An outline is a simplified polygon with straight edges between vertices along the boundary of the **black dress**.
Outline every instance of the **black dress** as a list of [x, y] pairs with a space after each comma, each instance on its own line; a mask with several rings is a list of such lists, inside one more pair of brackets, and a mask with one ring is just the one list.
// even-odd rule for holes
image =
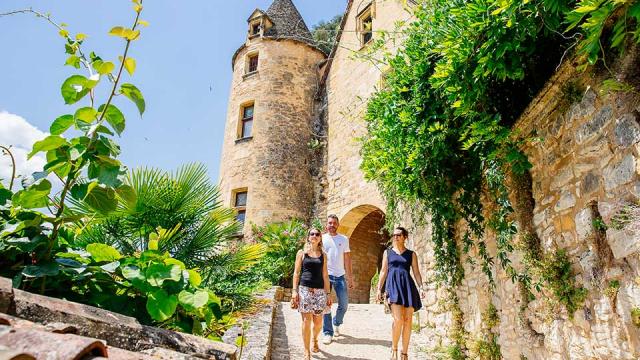
[[386, 293], [390, 303], [404, 306], [405, 307], [413, 307], [415, 312], [422, 308], [422, 305], [419, 292], [413, 279], [410, 274], [413, 257], [413, 251], [406, 249], [403, 253], [399, 255], [392, 249], [387, 249], [388, 271], [385, 284]]

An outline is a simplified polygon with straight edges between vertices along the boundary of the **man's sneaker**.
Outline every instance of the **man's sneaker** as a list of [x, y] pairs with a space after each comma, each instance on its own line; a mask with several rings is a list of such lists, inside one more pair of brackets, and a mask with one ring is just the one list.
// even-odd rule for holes
[[334, 335], [335, 337], [339, 337], [341, 335], [340, 330], [340, 326], [334, 326]]
[[330, 344], [332, 341], [332, 336], [330, 335], [323, 335], [322, 339], [322, 343], [326, 345]]

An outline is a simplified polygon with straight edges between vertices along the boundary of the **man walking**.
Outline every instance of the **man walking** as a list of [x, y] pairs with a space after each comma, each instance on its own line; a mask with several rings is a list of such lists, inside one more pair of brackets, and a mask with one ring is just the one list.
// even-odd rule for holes
[[326, 228], [327, 232], [323, 236], [322, 241], [324, 250], [327, 255], [327, 261], [329, 278], [331, 286], [335, 291], [338, 301], [338, 305], [335, 317], [330, 313], [324, 315], [323, 322], [323, 337], [322, 342], [325, 344], [330, 344], [335, 330], [335, 336], [339, 335], [339, 330], [348, 307], [348, 289], [354, 289], [350, 251], [349, 240], [346, 236], [337, 233], [339, 222], [337, 215], [328, 215]]

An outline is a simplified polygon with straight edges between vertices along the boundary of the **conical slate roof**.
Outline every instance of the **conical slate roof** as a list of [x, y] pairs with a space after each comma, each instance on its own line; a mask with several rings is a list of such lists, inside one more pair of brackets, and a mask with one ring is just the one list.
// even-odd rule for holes
[[265, 36], [277, 38], [289, 38], [315, 45], [312, 35], [298, 10], [291, 0], [275, 0], [273, 2], [266, 12], [267, 15], [274, 25], [265, 33]]

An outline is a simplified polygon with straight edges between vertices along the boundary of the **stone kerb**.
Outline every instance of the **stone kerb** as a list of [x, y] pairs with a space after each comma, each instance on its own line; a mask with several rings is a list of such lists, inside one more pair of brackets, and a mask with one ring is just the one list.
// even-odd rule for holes
[[239, 357], [243, 360], [267, 360], [271, 358], [271, 344], [273, 325], [277, 303], [283, 297], [283, 289], [280, 287], [274, 287], [266, 291], [256, 297], [256, 301], [261, 306], [258, 312], [244, 318], [238, 319], [237, 324], [225, 332], [223, 339], [226, 344], [236, 345], [237, 340], [240, 336], [244, 335], [245, 342], [239, 351]]

